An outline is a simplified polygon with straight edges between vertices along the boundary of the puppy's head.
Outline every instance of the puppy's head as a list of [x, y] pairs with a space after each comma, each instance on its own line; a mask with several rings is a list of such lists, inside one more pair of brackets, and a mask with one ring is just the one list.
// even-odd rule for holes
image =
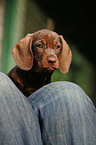
[[54, 70], [59, 68], [61, 72], [65, 73], [68, 72], [69, 67], [71, 62], [72, 56], [71, 51], [68, 45], [65, 41], [63, 37], [52, 31], [45, 29], [35, 32], [36, 33], [26, 35], [26, 37], [20, 40], [15, 46], [12, 51], [12, 54], [17, 64], [20, 68], [24, 70], [28, 70], [34, 67], [37, 72], [39, 71], [43, 71], [50, 72], [54, 71]]

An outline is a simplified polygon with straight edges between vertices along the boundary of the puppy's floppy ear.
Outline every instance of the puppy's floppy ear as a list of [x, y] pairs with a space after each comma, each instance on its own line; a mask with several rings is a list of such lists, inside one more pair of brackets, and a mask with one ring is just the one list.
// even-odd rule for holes
[[33, 57], [32, 47], [32, 43], [34, 34], [27, 34], [26, 37], [25, 37], [18, 42], [14, 47], [12, 51], [12, 54], [16, 62], [16, 63], [20, 69], [24, 70], [28, 70], [32, 68], [34, 56]]
[[62, 50], [59, 60], [59, 68], [62, 73], [67, 73], [69, 69], [72, 58], [72, 54], [70, 49], [68, 45], [64, 39], [62, 35], [60, 35], [61, 42], [62, 46]]

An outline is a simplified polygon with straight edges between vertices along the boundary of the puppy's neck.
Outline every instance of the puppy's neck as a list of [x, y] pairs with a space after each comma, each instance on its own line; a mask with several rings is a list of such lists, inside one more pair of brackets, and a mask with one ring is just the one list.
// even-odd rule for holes
[[42, 71], [39, 70], [39, 71], [35, 69], [32, 68], [31, 70], [27, 71], [26, 70], [27, 79], [31, 80], [29, 81], [34, 81], [34, 83], [42, 83], [42, 87], [43, 86], [49, 83], [50, 83], [51, 79], [51, 76], [53, 72], [51, 71], [50, 73], [49, 71], [47, 72], [43, 70], [44, 71], [40, 70]]
[[27, 71], [22, 70], [17, 66], [16, 66], [7, 74], [12, 80], [22, 93], [27, 97], [40, 88], [45, 85], [51, 82], [51, 78], [52, 72], [46, 72], [42, 71], [36, 72], [37, 71], [33, 68]]

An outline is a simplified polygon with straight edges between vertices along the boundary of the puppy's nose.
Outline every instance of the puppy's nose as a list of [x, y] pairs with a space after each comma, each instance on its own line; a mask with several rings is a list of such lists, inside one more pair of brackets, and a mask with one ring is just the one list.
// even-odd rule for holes
[[49, 56], [47, 59], [48, 63], [53, 64], [56, 62], [56, 57], [54, 56]]

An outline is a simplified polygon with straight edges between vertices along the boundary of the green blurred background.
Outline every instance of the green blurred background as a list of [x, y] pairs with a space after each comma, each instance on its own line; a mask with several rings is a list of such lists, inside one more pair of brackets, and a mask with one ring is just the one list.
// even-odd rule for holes
[[[75, 1], [68, 0], [70, 1], [58, 0], [60, 1], [51, 0], [47, 1], [41, 0], [0, 0], [0, 71], [4, 73], [8, 73], [12, 68], [15, 64], [14, 60], [11, 54], [11, 51], [15, 44], [28, 33], [32, 33], [40, 29], [42, 29], [46, 28], [55, 31], [59, 34], [64, 36], [65, 39], [69, 45], [72, 51], [72, 56], [73, 54], [71, 66], [69, 72], [66, 74], [62, 74], [59, 70], [55, 71], [53, 75], [52, 76], [52, 82], [57, 81], [70, 81], [75, 83], [82, 87], [94, 103], [96, 106], [96, 93], [95, 89], [96, 89], [95, 85], [96, 77], [96, 67], [95, 69], [96, 64], [95, 53], [96, 23], [94, 8], [94, 3], [93, 5], [91, 1], [86, 7], [86, 3], [83, 1], [79, 2]], [[91, 9], [91, 13], [89, 13], [89, 8]]]

